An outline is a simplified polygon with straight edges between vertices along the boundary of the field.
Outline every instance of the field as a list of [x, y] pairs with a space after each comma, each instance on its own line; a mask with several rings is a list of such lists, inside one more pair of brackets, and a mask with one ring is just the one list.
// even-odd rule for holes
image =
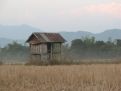
[[15, 65], [1, 65], [0, 68], [0, 91], [121, 91], [121, 65], [119, 64], [93, 64], [91, 65], [73, 65], [65, 66], [67, 65], [55, 66], [33, 66]]

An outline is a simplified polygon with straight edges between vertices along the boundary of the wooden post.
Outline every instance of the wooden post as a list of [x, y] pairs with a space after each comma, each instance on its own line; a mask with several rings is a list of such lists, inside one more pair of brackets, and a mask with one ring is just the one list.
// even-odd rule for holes
[[62, 44], [60, 42], [60, 62], [62, 59], [61, 60], [62, 57]]
[[50, 51], [51, 49], [50, 55], [50, 59], [48, 60], [52, 60], [52, 42], [51, 44], [51, 48]]

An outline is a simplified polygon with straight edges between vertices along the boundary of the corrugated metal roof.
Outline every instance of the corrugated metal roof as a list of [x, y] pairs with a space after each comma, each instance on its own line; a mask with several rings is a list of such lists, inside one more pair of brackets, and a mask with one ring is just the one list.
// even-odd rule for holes
[[46, 33], [34, 32], [29, 38], [27, 41], [28, 42], [32, 40], [30, 39], [33, 34], [40, 42], [65, 42], [66, 40], [58, 33]]

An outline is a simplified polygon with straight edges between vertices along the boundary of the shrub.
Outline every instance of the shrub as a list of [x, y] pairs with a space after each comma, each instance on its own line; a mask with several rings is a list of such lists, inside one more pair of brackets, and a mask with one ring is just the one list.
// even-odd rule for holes
[[39, 65], [37, 66], [42, 65], [48, 65], [48, 62], [44, 60], [39, 61], [41, 60], [30, 60], [24, 65]]
[[0, 65], [3, 65], [3, 63], [4, 62], [0, 61]]

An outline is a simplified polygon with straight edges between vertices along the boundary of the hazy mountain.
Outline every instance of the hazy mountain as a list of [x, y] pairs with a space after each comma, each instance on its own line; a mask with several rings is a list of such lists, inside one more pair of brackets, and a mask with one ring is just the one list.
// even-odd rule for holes
[[106, 31], [93, 35], [95, 36], [97, 40], [102, 40], [107, 41], [110, 37], [112, 40], [117, 39], [121, 39], [121, 29], [109, 29], [111, 30], [106, 30]]
[[107, 41], [110, 37], [112, 40], [117, 39], [121, 39], [121, 29], [109, 29], [111, 30], [107, 30], [103, 32], [95, 34], [88, 32], [83, 31], [73, 32], [60, 32], [60, 33], [66, 40], [70, 42], [71, 41], [75, 39], [77, 39], [87, 36], [93, 36], [97, 39], [95, 40], [102, 40]]
[[25, 44], [25, 40], [17, 40], [4, 38], [0, 38], [0, 47], [3, 47], [10, 43], [12, 43], [16, 41], [17, 42], [23, 45]]
[[5, 38], [16, 40], [24, 40], [28, 38], [28, 35], [29, 37], [31, 33], [36, 31], [39, 32], [42, 30], [26, 25], [24, 25], [16, 26], [18, 25], [14, 26], [6, 26], [0, 25], [0, 37]]
[[13, 40], [8, 39], [4, 38], [0, 38], [0, 47], [3, 47], [7, 44], [12, 42]]
[[8, 44], [9, 43], [13, 43], [11, 42], [16, 41], [22, 44], [24, 44], [25, 40], [27, 40], [28, 36], [31, 36], [29, 35], [33, 32], [41, 32], [41, 30], [30, 26], [28, 25], [23, 25], [25, 24], [19, 26], [15, 25], [17, 26], [6, 26], [0, 25], [0, 47], [2, 47]]
[[76, 32], [60, 32], [61, 35], [68, 41], [72, 41], [74, 39], [83, 38], [81, 37], [88, 36], [93, 36], [93, 34], [89, 32], [82, 31], [78, 31]]
[[[0, 46], [4, 46], [13, 41], [18, 41], [20, 43], [24, 44], [25, 40], [29, 37], [32, 32], [42, 32], [41, 30], [27, 25], [15, 26], [4, 26], [0, 25]], [[110, 38], [112, 38], [112, 40], [117, 39], [121, 39], [121, 29], [109, 29], [111, 30], [107, 30], [105, 31], [100, 33], [94, 34], [90, 32], [81, 31], [73, 32], [60, 32], [61, 35], [69, 42], [73, 41], [72, 40], [81, 38], [87, 36], [93, 36], [98, 40], [103, 40], [105, 41], [109, 39]]]

